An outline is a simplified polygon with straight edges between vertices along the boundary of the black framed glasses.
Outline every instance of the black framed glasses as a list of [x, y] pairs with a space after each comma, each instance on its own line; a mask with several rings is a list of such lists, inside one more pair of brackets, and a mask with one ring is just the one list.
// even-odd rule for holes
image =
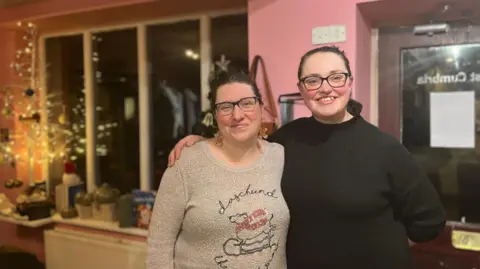
[[317, 75], [310, 75], [301, 79], [300, 81], [303, 85], [306, 90], [311, 91], [317, 90], [322, 86], [324, 81], [328, 81], [326, 82], [333, 88], [337, 88], [345, 86], [346, 83], [349, 76], [349, 74], [347, 73], [335, 73], [326, 77], [322, 77]]
[[215, 111], [220, 115], [225, 116], [230, 115], [233, 113], [235, 106], [238, 106], [242, 111], [247, 112], [251, 112], [255, 110], [256, 109], [256, 105], [259, 101], [257, 97], [246, 97], [234, 102], [228, 102], [228, 101], [216, 103], [215, 106]]

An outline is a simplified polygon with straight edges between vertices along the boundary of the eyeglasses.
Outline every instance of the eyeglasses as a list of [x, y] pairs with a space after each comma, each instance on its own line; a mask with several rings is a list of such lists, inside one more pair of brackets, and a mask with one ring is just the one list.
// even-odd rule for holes
[[215, 111], [220, 115], [225, 116], [230, 115], [233, 113], [235, 106], [239, 105], [238, 106], [242, 111], [247, 112], [251, 112], [255, 110], [256, 109], [256, 105], [259, 100], [257, 97], [246, 97], [234, 102], [222, 102], [215, 104]]
[[337, 88], [342, 87], [346, 84], [348, 76], [349, 76], [348, 73], [336, 73], [328, 76], [324, 78], [317, 75], [311, 75], [303, 78], [299, 81], [304, 85], [305, 90], [312, 91], [317, 90], [322, 86], [324, 81], [326, 80], [329, 85], [333, 88]]

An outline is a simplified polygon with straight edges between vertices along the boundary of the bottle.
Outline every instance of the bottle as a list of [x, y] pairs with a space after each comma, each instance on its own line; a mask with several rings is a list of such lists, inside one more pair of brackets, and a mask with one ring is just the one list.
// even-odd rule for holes
[[62, 183], [66, 185], [67, 186], [77, 185], [81, 183], [81, 179], [80, 178], [76, 173], [76, 165], [70, 162], [65, 162], [64, 165], [64, 173], [62, 176]]

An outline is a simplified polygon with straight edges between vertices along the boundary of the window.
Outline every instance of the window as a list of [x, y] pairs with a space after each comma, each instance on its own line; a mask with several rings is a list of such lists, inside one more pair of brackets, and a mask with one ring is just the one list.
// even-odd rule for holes
[[[186, 135], [191, 134], [194, 127], [199, 121], [202, 108], [207, 106], [204, 101], [208, 91], [208, 78], [211, 66], [224, 55], [231, 62], [229, 66], [248, 71], [248, 38], [247, 13], [215, 17], [203, 16], [173, 23], [137, 24], [133, 26], [116, 30], [89, 30], [74, 36], [43, 38], [48, 66], [45, 71], [49, 74], [47, 86], [49, 93], [57, 93], [59, 106], [51, 108], [51, 122], [64, 113], [70, 131], [79, 129], [74, 143], [83, 145], [67, 157], [76, 162], [81, 177], [86, 180], [89, 191], [105, 182], [125, 193], [135, 189], [157, 189], [167, 163], [168, 154], [177, 141]], [[63, 171], [58, 161], [57, 169], [50, 169], [50, 176], [60, 177]]]
[[85, 104], [84, 82], [83, 45], [83, 35], [74, 35], [72, 36], [58, 37], [46, 39], [45, 44], [47, 97], [49, 102], [46, 104], [48, 119], [48, 124], [53, 125], [53, 129], [63, 130], [64, 135], [61, 135], [59, 140], [52, 143], [53, 148], [49, 151], [55, 154], [53, 161], [49, 168], [49, 179], [54, 185], [61, 182], [61, 178], [63, 174], [63, 163], [65, 159], [74, 162], [77, 167], [77, 172], [82, 179], [86, 179], [85, 145], [86, 141], [85, 134], [85, 112], [84, 108]]
[[107, 183], [111, 186], [118, 189], [123, 193], [139, 188], [139, 128], [138, 105], [138, 72], [137, 49], [137, 30], [133, 29], [93, 33], [92, 38], [92, 53], [96, 106], [96, 133], [97, 179], [97, 183]]
[[147, 31], [147, 38], [148, 56], [150, 68], [150, 82], [151, 98], [154, 105], [152, 109], [152, 126], [151, 130], [153, 149], [154, 182], [153, 187], [158, 188], [160, 180], [167, 165], [169, 152], [178, 140], [191, 133], [193, 126], [199, 118], [201, 89], [200, 72], [200, 20], [193, 20], [170, 24], [164, 24], [148, 26]]
[[249, 66], [248, 65], [249, 60], [248, 57], [248, 17], [243, 14], [238, 15], [217, 17], [212, 19], [211, 26], [212, 54], [214, 61], [220, 60], [223, 54], [230, 62], [229, 67], [244, 71], [248, 71]]

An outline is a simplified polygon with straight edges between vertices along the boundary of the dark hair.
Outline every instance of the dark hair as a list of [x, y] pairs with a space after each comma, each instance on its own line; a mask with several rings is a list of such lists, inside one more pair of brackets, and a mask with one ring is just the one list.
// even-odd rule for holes
[[211, 112], [214, 112], [215, 108], [215, 104], [217, 96], [218, 90], [221, 86], [232, 83], [242, 83], [250, 86], [254, 94], [258, 99], [260, 104], [263, 105], [262, 97], [260, 91], [257, 86], [254, 80], [246, 73], [238, 71], [224, 71], [222, 70], [217, 72], [210, 81], [210, 91], [208, 95], [208, 99], [210, 102]]
[[298, 69], [298, 79], [300, 80], [306, 60], [311, 56], [317, 53], [326, 53], [328, 52], [336, 54], [341, 57], [344, 62], [347, 72], [349, 76], [353, 76], [352, 75], [350, 67], [350, 63], [344, 51], [339, 49], [339, 47], [335, 46], [323, 46], [316, 48], [312, 49], [304, 54], [301, 59]]

